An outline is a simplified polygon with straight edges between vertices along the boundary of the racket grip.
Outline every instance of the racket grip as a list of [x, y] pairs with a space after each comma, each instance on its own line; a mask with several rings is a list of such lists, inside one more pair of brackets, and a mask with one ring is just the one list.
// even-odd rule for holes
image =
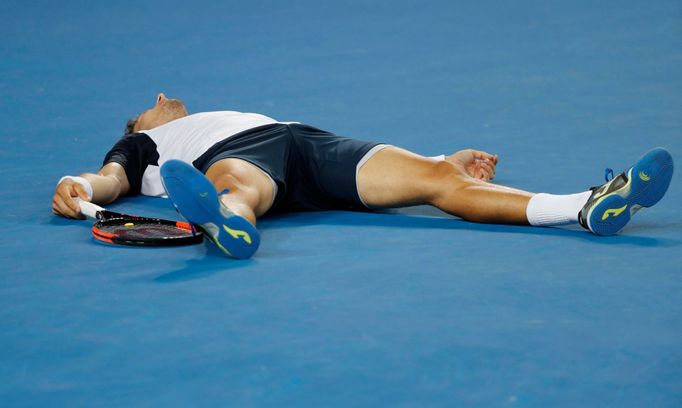
[[99, 211], [103, 211], [105, 209], [95, 204], [90, 202], [84, 201], [78, 198], [75, 198], [75, 201], [79, 204], [81, 213], [88, 218], [97, 219], [97, 214]]

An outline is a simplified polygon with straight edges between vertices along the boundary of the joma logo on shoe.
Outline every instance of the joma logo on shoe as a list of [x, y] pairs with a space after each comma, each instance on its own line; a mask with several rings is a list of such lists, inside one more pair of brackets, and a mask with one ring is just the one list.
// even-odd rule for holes
[[623, 206], [624, 207], [613, 209], [607, 209], [604, 213], [602, 217], [602, 220], [606, 220], [611, 214], [615, 217], [619, 216], [627, 207], [628, 206], [627, 204]]
[[237, 239], [242, 238], [247, 244], [251, 244], [252, 242], [250, 235], [246, 232], [245, 231], [232, 229], [224, 225], [223, 224], [223, 229], [230, 235], [235, 239]]

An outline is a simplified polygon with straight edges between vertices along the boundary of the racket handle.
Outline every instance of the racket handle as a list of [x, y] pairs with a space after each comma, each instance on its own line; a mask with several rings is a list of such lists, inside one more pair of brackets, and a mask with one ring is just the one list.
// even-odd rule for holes
[[97, 213], [100, 211], [104, 211], [105, 209], [95, 204], [90, 202], [84, 201], [78, 198], [75, 198], [75, 201], [79, 204], [81, 213], [86, 217], [94, 219], [98, 219]]

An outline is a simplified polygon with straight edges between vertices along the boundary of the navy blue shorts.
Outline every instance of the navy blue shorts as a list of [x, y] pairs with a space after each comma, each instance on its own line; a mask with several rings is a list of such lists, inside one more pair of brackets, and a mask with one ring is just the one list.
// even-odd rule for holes
[[254, 164], [270, 176], [277, 185], [277, 193], [269, 213], [300, 211], [343, 210], [368, 210], [358, 195], [356, 180], [356, 171], [358, 164], [369, 151], [380, 143], [369, 142], [343, 137], [303, 124], [271, 124], [247, 130], [217, 144], [192, 163], [196, 168], [205, 173], [211, 165], [220, 160], [228, 158], [238, 158]]

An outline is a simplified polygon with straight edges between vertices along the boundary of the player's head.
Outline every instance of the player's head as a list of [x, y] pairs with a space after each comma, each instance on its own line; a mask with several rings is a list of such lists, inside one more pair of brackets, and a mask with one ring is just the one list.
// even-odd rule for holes
[[143, 130], [148, 130], [162, 125], [171, 121], [188, 115], [187, 111], [183, 103], [177, 99], [169, 99], [162, 92], [157, 96], [155, 105], [151, 108], [141, 113], [137, 118], [129, 120], [126, 126], [126, 133], [131, 133]]

